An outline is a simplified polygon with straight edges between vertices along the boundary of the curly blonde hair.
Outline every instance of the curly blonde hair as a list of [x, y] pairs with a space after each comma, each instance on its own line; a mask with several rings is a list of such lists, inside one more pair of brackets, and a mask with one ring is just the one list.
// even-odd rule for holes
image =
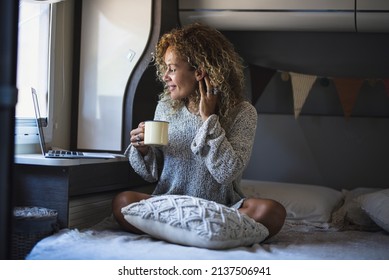
[[[163, 35], [156, 46], [155, 53], [155, 63], [158, 79], [163, 82], [163, 76], [166, 70], [166, 65], [164, 59], [165, 51], [170, 47], [174, 48], [176, 54], [183, 59], [187, 60], [192, 67], [196, 69], [201, 69], [205, 71], [210, 79], [213, 86], [218, 89], [220, 97], [218, 103], [217, 114], [222, 118], [228, 115], [229, 110], [244, 100], [244, 84], [243, 61], [234, 49], [233, 45], [225, 36], [215, 29], [199, 23], [194, 23], [181, 28], [177, 28]], [[172, 105], [174, 111], [185, 105], [185, 100], [172, 100], [167, 88], [159, 97]], [[200, 97], [197, 93], [196, 105], [199, 106]]]

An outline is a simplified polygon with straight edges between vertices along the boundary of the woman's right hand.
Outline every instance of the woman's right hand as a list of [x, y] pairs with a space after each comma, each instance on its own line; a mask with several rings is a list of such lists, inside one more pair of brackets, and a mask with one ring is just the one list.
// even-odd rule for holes
[[146, 123], [142, 122], [138, 125], [138, 127], [130, 131], [130, 141], [133, 147], [134, 147], [144, 156], [148, 153], [149, 147], [150, 146], [144, 145], [144, 132], [145, 124]]

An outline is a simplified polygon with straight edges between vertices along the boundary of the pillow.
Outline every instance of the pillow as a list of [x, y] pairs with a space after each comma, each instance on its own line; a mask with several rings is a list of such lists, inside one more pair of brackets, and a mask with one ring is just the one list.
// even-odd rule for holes
[[375, 223], [361, 207], [361, 202], [359, 198], [363, 195], [381, 190], [377, 188], [356, 188], [352, 190], [343, 190], [345, 197], [344, 203], [340, 209], [339, 209], [344, 217], [345, 221], [354, 225], [360, 226], [362, 230], [374, 230], [378, 228]]
[[243, 179], [241, 182], [241, 191], [248, 197], [256, 197], [272, 199], [278, 201], [286, 208], [287, 214], [286, 219], [313, 222], [330, 222], [332, 211], [342, 202], [343, 194], [337, 190], [322, 186], [303, 184], [299, 184], [276, 182], [268, 182]]
[[122, 208], [122, 212], [126, 220], [131, 224], [146, 233], [158, 239], [178, 244], [213, 249], [225, 249], [240, 246], [249, 246], [255, 243], [260, 243], [267, 237], [269, 233], [266, 227], [246, 215], [241, 213], [235, 209], [227, 207], [218, 203], [195, 197], [175, 195], [161, 195], [134, 203]]
[[375, 223], [383, 229], [389, 232], [389, 189], [384, 189], [376, 192], [363, 195], [358, 198], [361, 204], [362, 209], [364, 210]]

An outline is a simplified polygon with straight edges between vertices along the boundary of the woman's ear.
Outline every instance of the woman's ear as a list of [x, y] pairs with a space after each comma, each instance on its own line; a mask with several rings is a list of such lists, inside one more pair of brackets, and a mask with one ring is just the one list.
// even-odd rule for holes
[[199, 68], [195, 70], [195, 76], [197, 81], [199, 81], [203, 79], [206, 75], [206, 73], [203, 69]]

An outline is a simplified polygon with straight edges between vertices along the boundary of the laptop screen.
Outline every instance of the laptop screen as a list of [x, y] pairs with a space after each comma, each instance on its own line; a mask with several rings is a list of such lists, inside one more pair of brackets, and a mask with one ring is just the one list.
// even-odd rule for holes
[[38, 135], [41, 149], [42, 155], [45, 155], [46, 151], [47, 153], [45, 142], [42, 125], [42, 123], [39, 107], [38, 99], [36, 91], [34, 88], [31, 88], [33, 101], [34, 107], [35, 115], [38, 131]]

